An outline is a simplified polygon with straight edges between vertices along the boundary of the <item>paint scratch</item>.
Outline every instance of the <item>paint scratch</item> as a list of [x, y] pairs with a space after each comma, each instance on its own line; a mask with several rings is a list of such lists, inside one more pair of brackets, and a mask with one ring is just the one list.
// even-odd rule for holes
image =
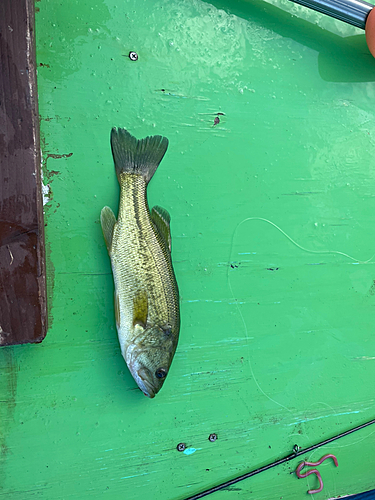
[[7, 248], [9, 252], [11, 260], [9, 266], [11, 266], [13, 264], [14, 258], [10, 248], [8, 244], [7, 247]]
[[287, 426], [291, 426], [295, 425], [312, 421], [319, 420], [324, 418], [335, 417], [343, 415], [353, 414], [357, 414], [365, 410], [356, 410], [354, 411], [346, 412], [330, 414], [326, 415], [321, 415], [316, 417], [303, 419], [302, 418], [297, 420], [296, 421], [289, 424], [287, 424]]

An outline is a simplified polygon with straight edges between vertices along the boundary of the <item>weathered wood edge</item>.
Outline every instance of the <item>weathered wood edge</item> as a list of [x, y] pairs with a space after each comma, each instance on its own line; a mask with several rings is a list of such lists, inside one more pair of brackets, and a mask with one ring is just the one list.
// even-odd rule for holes
[[47, 329], [45, 254], [43, 209], [41, 175], [40, 167], [41, 163], [39, 121], [37, 89], [35, 38], [35, 13], [33, 0], [2, 0], [0, 7], [0, 63], [1, 67], [0, 84], [0, 109], [3, 120], [0, 132], [0, 160], [2, 165], [0, 171], [0, 346], [40, 342], [44, 339]]

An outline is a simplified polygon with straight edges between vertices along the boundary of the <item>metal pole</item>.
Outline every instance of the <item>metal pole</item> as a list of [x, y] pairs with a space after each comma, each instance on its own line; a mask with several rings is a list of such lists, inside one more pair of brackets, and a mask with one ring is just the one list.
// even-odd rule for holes
[[373, 9], [374, 5], [361, 0], [290, 0], [296, 3], [317, 11], [355, 26], [359, 28], [365, 29], [366, 18], [371, 10]]

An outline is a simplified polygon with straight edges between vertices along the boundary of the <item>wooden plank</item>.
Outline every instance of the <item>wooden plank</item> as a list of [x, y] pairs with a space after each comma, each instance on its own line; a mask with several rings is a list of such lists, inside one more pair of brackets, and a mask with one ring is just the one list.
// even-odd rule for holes
[[0, 175], [0, 346], [43, 341], [46, 333], [46, 300], [44, 232], [40, 171], [40, 148], [35, 59], [34, 38], [34, 8], [32, 0], [3, 0], [0, 4], [0, 159], [1, 164]]

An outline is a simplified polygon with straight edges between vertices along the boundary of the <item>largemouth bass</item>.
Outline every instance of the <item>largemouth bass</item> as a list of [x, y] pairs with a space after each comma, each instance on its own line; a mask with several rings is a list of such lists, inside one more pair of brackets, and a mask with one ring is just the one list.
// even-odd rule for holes
[[153, 136], [138, 140], [123, 128], [113, 128], [111, 132], [111, 146], [117, 176], [120, 186], [120, 200], [117, 221], [110, 207], [104, 207], [101, 212], [101, 224], [112, 267], [115, 289], [114, 301], [117, 330], [122, 354], [135, 381], [146, 396], [153, 398], [160, 390], [166, 378], [177, 346], [180, 326], [179, 295], [171, 260], [170, 216], [165, 209], [155, 206], [150, 212], [147, 201], [147, 186], [161, 161], [168, 147], [167, 137]]

